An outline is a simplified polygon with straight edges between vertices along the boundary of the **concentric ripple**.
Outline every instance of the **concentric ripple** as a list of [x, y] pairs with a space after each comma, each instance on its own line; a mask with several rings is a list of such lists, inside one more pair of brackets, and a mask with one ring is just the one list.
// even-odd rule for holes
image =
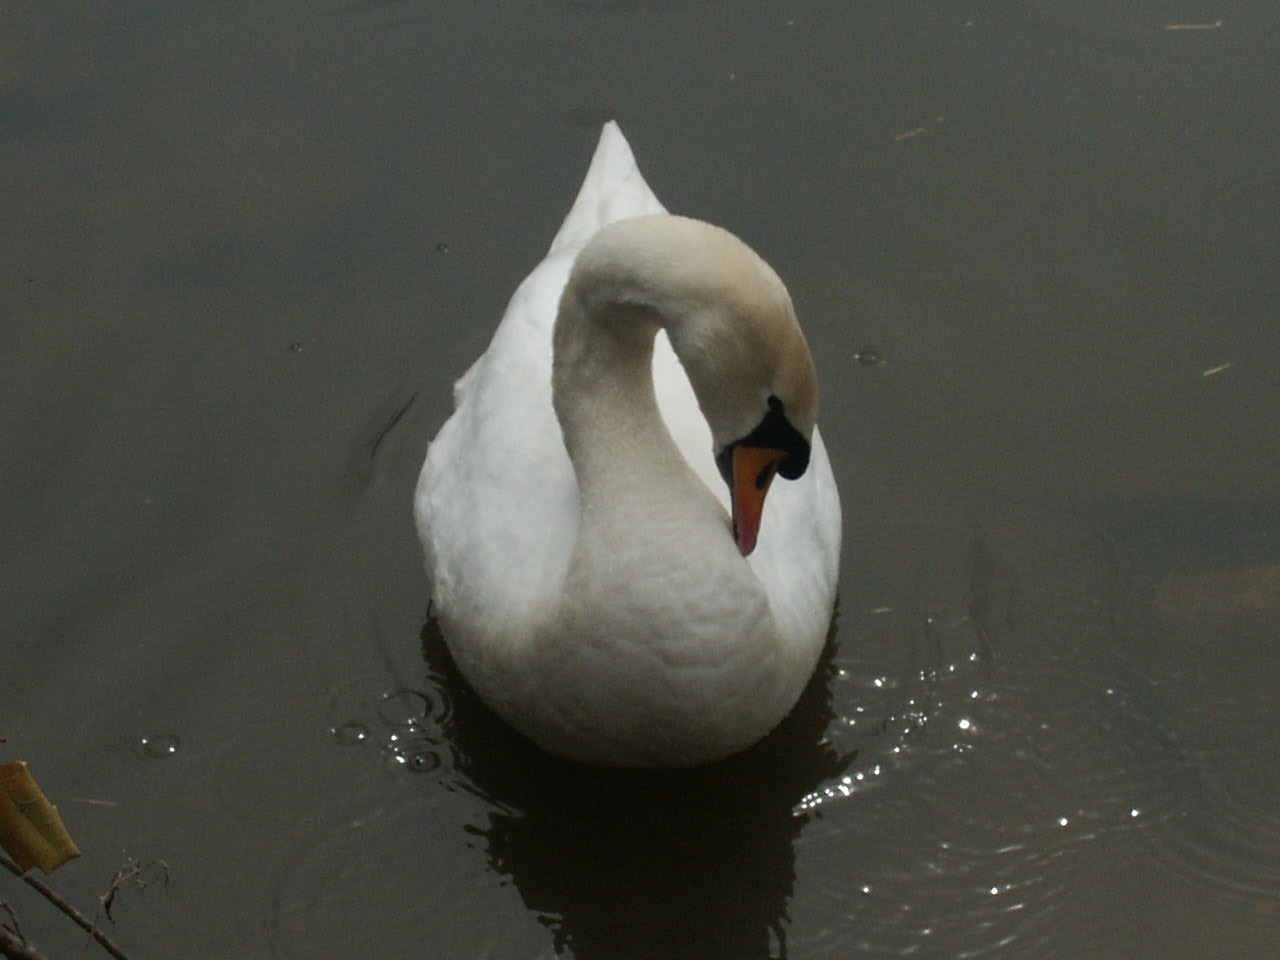
[[437, 688], [380, 688], [377, 681], [366, 680], [348, 683], [332, 694], [328, 712], [330, 732], [337, 743], [346, 747], [374, 747], [380, 752], [384, 769], [420, 774], [452, 771], [457, 766], [451, 742], [445, 732], [452, 713], [448, 699]]
[[[1128, 910], [1107, 891], [1128, 887], [1168, 899], [1177, 883], [1200, 876], [1274, 902], [1280, 887], [1276, 821], [1238, 803], [1203, 751], [1189, 751], [1147, 677], [1118, 655], [1109, 596], [1125, 586], [1092, 545], [1054, 551], [977, 534], [967, 548], [953, 543], [949, 568], [910, 597], [871, 593], [861, 605], [846, 604], [843, 650], [832, 692], [836, 717], [830, 736], [842, 752], [857, 751], [853, 764], [802, 800], [796, 812], [811, 817], [798, 846], [797, 887], [806, 893], [792, 904], [792, 957], [852, 955], [978, 957], [1108, 956], [1105, 919]], [[1153, 884], [1152, 860], [1165, 863], [1171, 879]], [[889, 582], [912, 582], [898, 570]]]
[[1275, 625], [1280, 622], [1280, 565], [1223, 567], [1206, 564], [1203, 568], [1164, 575], [1155, 589], [1156, 615], [1151, 630], [1155, 648], [1153, 694], [1168, 717], [1169, 737], [1188, 760], [1179, 781], [1168, 788], [1183, 798], [1172, 817], [1143, 837], [1170, 873], [1273, 909], [1280, 903], [1280, 806], [1275, 799], [1276, 784], [1280, 779], [1276, 693], [1280, 686], [1280, 654], [1275, 643]]

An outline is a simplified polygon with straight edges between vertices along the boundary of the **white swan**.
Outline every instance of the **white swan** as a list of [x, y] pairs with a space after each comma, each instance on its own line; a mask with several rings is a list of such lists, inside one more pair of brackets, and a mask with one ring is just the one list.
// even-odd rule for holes
[[[795, 704], [823, 648], [833, 608], [840, 542], [840, 507], [832, 472], [816, 427], [817, 396], [812, 362], [784, 286], [770, 267], [732, 234], [699, 221], [667, 215], [643, 179], [619, 127], [607, 123], [580, 193], [546, 257], [515, 293], [488, 348], [455, 387], [455, 411], [430, 445], [416, 491], [415, 511], [440, 628], [461, 673], [495, 712], [546, 750], [573, 760], [609, 766], [676, 766], [712, 761], [746, 748], [770, 731]], [[768, 486], [775, 470], [795, 479]]]

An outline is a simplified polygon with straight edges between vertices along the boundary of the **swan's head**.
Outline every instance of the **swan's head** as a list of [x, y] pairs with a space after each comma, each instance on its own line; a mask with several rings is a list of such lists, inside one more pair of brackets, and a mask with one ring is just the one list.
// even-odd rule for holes
[[768, 487], [776, 475], [795, 480], [805, 472], [819, 407], [814, 365], [785, 286], [770, 266], [744, 243], [724, 229], [684, 217], [659, 215], [620, 221], [602, 229], [579, 255], [571, 279], [588, 312], [607, 312], [620, 306], [637, 308], [664, 326], [689, 378], [712, 435], [715, 459], [731, 493], [735, 541], [744, 556], [754, 550]]

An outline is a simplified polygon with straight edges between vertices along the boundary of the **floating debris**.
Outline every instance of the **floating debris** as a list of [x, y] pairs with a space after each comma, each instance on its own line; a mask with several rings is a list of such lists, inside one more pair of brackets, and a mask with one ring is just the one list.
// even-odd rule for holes
[[923, 124], [894, 135], [892, 139], [895, 142], [900, 142], [931, 132], [936, 128], [943, 124], [944, 117], [936, 117], [929, 123]]
[[162, 884], [167, 886], [169, 882], [169, 866], [164, 860], [154, 860], [142, 862], [129, 858], [124, 866], [117, 871], [106, 894], [99, 897], [103, 913], [110, 922], [116, 922], [112, 914], [112, 909], [123, 886], [127, 883], [139, 889], [144, 889], [158, 879]]
[[63, 826], [56, 807], [48, 801], [30, 774], [26, 762], [17, 761], [0, 764], [0, 845], [23, 872], [35, 866], [46, 873], [79, 856], [80, 851]]
[[1163, 25], [1165, 30], [1176, 31], [1200, 31], [1221, 29], [1224, 25], [1224, 20], [1217, 20], [1212, 22], [1194, 23], [1171, 23]]

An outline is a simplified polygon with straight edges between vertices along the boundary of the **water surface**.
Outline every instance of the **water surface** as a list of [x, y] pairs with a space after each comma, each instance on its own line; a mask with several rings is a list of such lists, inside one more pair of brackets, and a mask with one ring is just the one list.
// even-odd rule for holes
[[[1280, 138], [1272, 116], [1280, 29], [1264, 3], [1193, 9], [1162, 3], [779, 4], [302, 2], [50, 3], [0, 11], [0, 127], [6, 215], [0, 223], [0, 499], [0, 728], [6, 758], [27, 759], [86, 854], [53, 880], [89, 912], [126, 858], [165, 861], [171, 879], [120, 893], [113, 932], [133, 956], [237, 957], [749, 958], [786, 957], [1271, 958], [1280, 939], [1280, 645], [1280, 507], [1277, 472]], [[794, 717], [758, 749], [723, 765], [672, 776], [587, 774], [532, 752], [478, 708], [433, 639], [409, 508], [423, 448], [450, 410], [450, 384], [483, 348], [508, 295], [544, 252], [585, 168], [601, 121], [618, 117], [668, 207], [731, 227], [771, 261], [790, 285], [821, 369], [824, 431], [844, 494], [846, 547], [832, 654]], [[54, 958], [81, 950], [80, 936], [17, 883], [0, 883], [26, 932]]]

